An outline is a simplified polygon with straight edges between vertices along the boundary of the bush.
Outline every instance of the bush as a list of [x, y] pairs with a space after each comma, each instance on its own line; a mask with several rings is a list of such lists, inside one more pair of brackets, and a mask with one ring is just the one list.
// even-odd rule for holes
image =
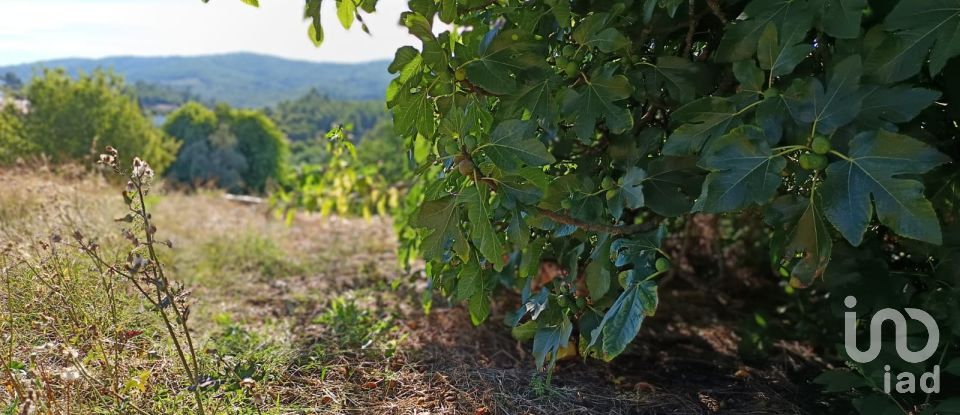
[[177, 148], [176, 143], [152, 125], [151, 121], [144, 116], [133, 97], [124, 93], [125, 87], [122, 78], [111, 73], [99, 71], [73, 79], [61, 70], [45, 70], [42, 76], [35, 77], [26, 88], [25, 97], [30, 103], [30, 110], [23, 118], [23, 137], [28, 144], [23, 155], [46, 154], [56, 163], [72, 160], [91, 161], [100, 147], [112, 146], [123, 154], [140, 154], [153, 162], [156, 169], [161, 172], [173, 161]]
[[269, 181], [280, 178], [286, 167], [289, 149], [285, 138], [268, 118], [259, 112], [233, 109], [222, 105], [214, 111], [196, 103], [188, 103], [170, 115], [164, 126], [164, 131], [182, 142], [182, 148], [168, 176], [174, 180], [192, 185], [211, 183], [233, 192], [264, 192]]
[[230, 191], [242, 191], [244, 187], [243, 174], [247, 167], [246, 160], [237, 148], [237, 138], [231, 133], [228, 124], [219, 124], [217, 114], [197, 103], [188, 103], [172, 114], [164, 127], [166, 133], [181, 140], [181, 151], [168, 173], [168, 177], [179, 182], [194, 185], [210, 183]]
[[0, 164], [7, 164], [13, 162], [17, 157], [29, 153], [28, 146], [23, 137], [22, 122], [19, 116], [12, 107], [0, 108]]

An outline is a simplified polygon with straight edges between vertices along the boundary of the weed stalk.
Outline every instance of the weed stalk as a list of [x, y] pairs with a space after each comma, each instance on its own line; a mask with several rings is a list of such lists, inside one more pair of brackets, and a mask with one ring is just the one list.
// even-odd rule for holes
[[[124, 230], [124, 236], [134, 245], [127, 257], [126, 265], [120, 266], [107, 262], [98, 254], [96, 244], [85, 240], [79, 232], [74, 235], [84, 252], [100, 266], [130, 281], [136, 289], [157, 311], [175, 349], [196, 401], [198, 414], [205, 415], [200, 386], [200, 367], [188, 324], [189, 308], [187, 297], [181, 286], [172, 284], [164, 272], [163, 265], [157, 253], [155, 234], [157, 230], [146, 207], [146, 198], [153, 180], [154, 173], [148, 164], [138, 158], [134, 159], [132, 169], [128, 174], [124, 174], [118, 163], [119, 158], [116, 149], [107, 146], [106, 154], [101, 154], [99, 163], [127, 176], [129, 180], [122, 194], [129, 213], [117, 221], [131, 223], [130, 228]], [[143, 240], [138, 236], [142, 231]]]

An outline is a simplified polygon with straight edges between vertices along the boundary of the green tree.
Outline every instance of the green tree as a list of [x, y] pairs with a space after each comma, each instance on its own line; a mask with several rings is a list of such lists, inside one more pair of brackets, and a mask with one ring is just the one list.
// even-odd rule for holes
[[[350, 135], [357, 145], [375, 133], [378, 138], [383, 134], [382, 126], [385, 121], [389, 126], [390, 115], [382, 101], [344, 101], [331, 99], [314, 88], [295, 100], [284, 101], [264, 111], [276, 123], [291, 141], [291, 164], [295, 166], [306, 164], [326, 164], [330, 156], [326, 151], [327, 147], [325, 136], [330, 130], [342, 126], [349, 127]], [[382, 128], [374, 133], [374, 128]]]
[[235, 192], [243, 191], [245, 184], [242, 176], [247, 167], [245, 158], [237, 148], [237, 140], [226, 123], [221, 124], [214, 112], [195, 102], [189, 102], [170, 115], [164, 127], [166, 133], [181, 140], [181, 149], [176, 160], [167, 173], [167, 177], [179, 182], [195, 186], [210, 184]]
[[11, 72], [6, 72], [2, 80], [5, 86], [13, 90], [20, 90], [23, 86], [23, 82], [16, 74]]
[[219, 122], [217, 114], [201, 104], [194, 102], [188, 102], [169, 115], [166, 120], [163, 127], [164, 131], [171, 136], [176, 138], [184, 145], [189, 145], [198, 141], [204, 141], [217, 130]]
[[131, 93], [135, 95], [141, 107], [148, 110], [153, 109], [163, 109], [169, 106], [178, 107], [192, 101], [201, 101], [200, 97], [188, 88], [179, 88], [161, 84], [138, 81], [129, 88]]
[[[862, 19], [863, 5], [755, 0], [742, 7], [680, 2], [567, 2], [563, 1], [513, 2], [413, 2], [401, 21], [423, 46], [400, 48], [390, 69], [398, 74], [387, 93], [397, 132], [435, 144], [422, 162], [447, 172], [432, 178], [444, 185], [432, 186], [413, 225], [425, 228], [421, 251], [432, 264], [434, 283], [448, 293], [467, 291], [475, 322], [486, 318], [494, 274], [509, 271], [525, 279], [524, 264], [548, 253], [568, 266], [567, 284], [583, 276], [589, 291], [583, 301], [573, 301], [562, 287], [535, 301], [551, 312], [535, 318], [535, 354], [541, 361], [566, 342], [570, 324], [579, 324], [585, 352], [608, 360], [618, 355], [636, 334], [641, 321], [656, 309], [657, 258], [663, 219], [695, 212], [723, 213], [788, 205], [792, 211], [769, 215], [775, 234], [773, 252], [795, 286], [808, 286], [827, 269], [836, 235], [855, 247], [866, 240], [896, 235], [932, 245], [942, 244], [942, 229], [933, 205], [922, 195], [923, 183], [913, 178], [950, 162], [950, 158], [910, 129], [948, 114], [932, 102], [938, 99], [939, 51], [950, 57], [955, 53], [930, 42], [907, 50], [922, 59], [933, 44], [930, 69], [922, 74], [914, 61], [900, 61], [906, 40], [924, 31], [907, 17], [920, 9], [914, 2], [903, 2], [882, 14]], [[856, 43], [862, 28], [881, 24], [875, 36], [890, 41]], [[433, 19], [474, 30], [434, 34]], [[956, 139], [941, 143], [944, 150], [956, 149]]]
[[53, 162], [90, 159], [105, 146], [112, 146], [126, 157], [140, 156], [150, 160], [156, 170], [163, 171], [173, 160], [177, 149], [176, 143], [152, 125], [151, 121], [142, 114], [134, 98], [124, 93], [125, 87], [122, 79], [114, 74], [99, 71], [73, 79], [61, 70], [45, 70], [42, 76], [35, 77], [26, 88], [25, 97], [29, 102], [30, 108], [23, 120], [23, 134], [32, 151], [49, 155]]
[[[814, 300], [836, 322], [846, 295], [859, 296], [858, 315], [868, 316], [884, 306], [931, 309], [943, 332], [935, 359], [913, 366], [888, 355], [867, 364], [847, 362], [855, 370], [819, 379], [834, 391], [858, 390], [857, 408], [863, 413], [950, 412], [956, 410], [956, 395], [877, 394], [885, 364], [919, 373], [946, 361], [954, 374], [959, 364], [960, 298], [960, 225], [955, 211], [960, 175], [950, 155], [960, 154], [954, 99], [960, 99], [955, 77], [960, 5], [956, 0], [847, 1], [769, 0], [729, 1], [412, 0], [400, 20], [422, 44], [399, 48], [389, 70], [397, 75], [386, 93], [396, 128], [418, 161], [419, 185], [408, 193], [408, 205], [417, 207], [408, 223], [420, 232], [405, 244], [426, 258], [430, 287], [456, 300], [465, 301], [476, 325], [490, 315], [490, 298], [501, 288], [520, 290], [523, 306], [507, 319], [519, 339], [531, 339], [537, 365], [550, 367], [576, 331], [581, 355], [610, 360], [623, 352], [658, 306], [657, 285], [671, 264], [661, 246], [672, 220], [700, 212], [723, 214], [754, 212], [769, 225], [771, 267], [795, 288], [812, 286], [831, 294]], [[348, 28], [377, 2], [336, 2], [341, 25]], [[323, 42], [319, 0], [307, 0], [308, 34], [315, 43]], [[542, 260], [556, 261], [566, 270], [540, 288], [532, 283]], [[827, 350], [842, 341], [840, 330], [824, 343]]]
[[19, 114], [11, 107], [0, 108], [0, 164], [8, 164], [12, 162], [19, 156], [31, 153], [28, 149], [28, 145], [23, 138], [22, 131], [22, 122]]
[[275, 106], [265, 110], [266, 114], [276, 123], [292, 142], [307, 141], [322, 137], [330, 130], [339, 125], [352, 125], [354, 135], [360, 138], [384, 119], [389, 119], [389, 115], [382, 101], [355, 101], [333, 100], [315, 89], [312, 89], [297, 99], [280, 102]]
[[182, 148], [168, 176], [177, 181], [193, 185], [212, 183], [233, 192], [263, 192], [271, 180], [279, 180], [285, 171], [289, 154], [286, 138], [266, 116], [256, 111], [233, 109], [223, 105], [211, 110], [195, 102], [186, 104], [169, 116], [164, 126], [164, 131], [182, 142]]
[[270, 119], [260, 112], [251, 110], [233, 110], [228, 113], [232, 133], [237, 137], [237, 143], [239, 152], [244, 155], [248, 166], [244, 176], [246, 184], [252, 189], [259, 192], [265, 190], [269, 181], [276, 180], [282, 176], [287, 166], [287, 160], [289, 156], [289, 148], [286, 138]]

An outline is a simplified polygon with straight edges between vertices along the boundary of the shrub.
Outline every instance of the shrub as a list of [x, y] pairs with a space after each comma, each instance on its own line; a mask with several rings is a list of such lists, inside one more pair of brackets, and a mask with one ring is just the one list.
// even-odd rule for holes
[[196, 102], [188, 102], [169, 115], [163, 127], [164, 131], [171, 136], [179, 140], [186, 146], [198, 141], [204, 141], [217, 130], [219, 124], [217, 116], [215, 113], [204, 106]]
[[29, 111], [23, 118], [23, 138], [29, 145], [27, 155], [43, 153], [47, 155], [56, 163], [72, 160], [91, 160], [96, 154], [96, 149], [108, 145], [118, 149], [123, 154], [141, 154], [151, 160], [158, 172], [163, 170], [173, 161], [177, 148], [176, 143], [152, 125], [151, 121], [144, 116], [133, 97], [124, 93], [125, 87], [122, 78], [111, 73], [96, 71], [89, 75], [81, 75], [74, 80], [61, 70], [45, 70], [42, 75], [34, 78], [26, 88], [24, 95], [31, 105]]

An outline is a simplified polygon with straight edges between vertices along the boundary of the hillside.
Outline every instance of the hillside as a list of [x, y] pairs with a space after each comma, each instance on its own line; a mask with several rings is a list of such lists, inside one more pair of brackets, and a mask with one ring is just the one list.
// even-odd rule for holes
[[69, 73], [89, 72], [97, 68], [109, 68], [122, 75], [131, 83], [139, 81], [185, 89], [205, 99], [225, 102], [237, 107], [260, 107], [272, 105], [285, 99], [293, 99], [313, 88], [335, 99], [382, 99], [391, 76], [386, 69], [388, 61], [376, 61], [356, 64], [324, 63], [291, 60], [271, 56], [247, 53], [185, 57], [112, 57], [97, 59], [62, 59], [0, 67], [0, 73], [12, 72], [27, 81], [38, 68], [65, 68]]

